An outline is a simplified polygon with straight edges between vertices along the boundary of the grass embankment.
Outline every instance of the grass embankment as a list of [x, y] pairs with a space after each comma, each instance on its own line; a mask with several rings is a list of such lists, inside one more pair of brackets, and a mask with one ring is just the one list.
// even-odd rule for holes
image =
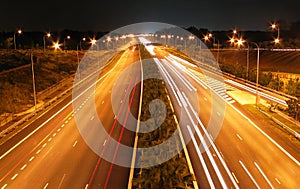
[[[252, 105], [246, 105], [242, 106], [247, 110], [249, 111], [249, 112], [255, 120], [259, 120], [261, 122], [269, 129], [271, 129], [283, 136], [288, 140], [297, 145], [298, 146], [300, 146], [300, 142], [295, 136], [291, 134], [286, 130], [282, 127], [280, 126], [271, 119], [258, 110], [254, 104], [250, 104]], [[300, 128], [298, 127], [294, 124], [284, 118], [281, 117], [281, 116], [274, 112], [272, 112], [266, 107], [262, 105], [260, 105], [259, 108], [263, 111], [267, 113], [268, 115], [273, 117], [278, 120], [282, 123], [299, 133], [300, 132]]]
[[[19, 50], [15, 51], [1, 51], [0, 68], [0, 114], [5, 113], [19, 113], [33, 106], [33, 94], [32, 77], [30, 53], [33, 52], [36, 92], [38, 93], [57, 83], [65, 78], [67, 78], [74, 74], [77, 68], [77, 58], [76, 51], [70, 51], [66, 52], [62, 51], [48, 51], [44, 52], [40, 50]], [[83, 55], [83, 51], [79, 53], [80, 59]], [[25, 66], [24, 68], [16, 69], [21, 66]]]
[[[171, 159], [158, 165], [146, 168], [136, 169], [133, 180], [133, 188], [137, 189], [138, 188], [193, 188], [193, 175], [190, 174], [186, 159], [183, 151], [181, 151]], [[165, 103], [167, 111], [166, 118], [160, 126], [160, 127], [153, 131], [148, 133], [139, 133], [138, 146], [140, 148], [148, 148], [165, 142], [175, 131], [177, 127], [174, 117], [174, 113], [170, 107], [170, 103], [167, 97], [167, 93], [165, 83], [158, 79], [148, 79], [144, 80], [143, 91], [143, 99], [141, 113], [141, 121], [145, 121], [152, 117], [149, 111], [149, 104], [152, 100], [159, 99]], [[152, 155], [147, 154], [147, 155], [138, 156], [136, 160], [136, 165], [140, 162], [153, 162], [153, 158], [157, 158], [162, 154], [167, 153], [168, 149], [159, 149], [159, 151], [153, 151]], [[149, 74], [156, 78], [161, 78], [159, 71], [154, 61], [152, 64], [143, 64], [143, 72], [145, 77]], [[141, 48], [141, 55], [142, 59], [151, 58], [151, 56], [142, 45]], [[182, 146], [180, 140], [179, 135], [176, 144], [169, 145], [169, 148], [173, 148], [177, 146]], [[162, 107], [156, 106], [152, 112], [159, 113]], [[148, 126], [153, 127], [156, 121], [152, 121]], [[160, 118], [159, 115], [154, 115], [154, 117]]]

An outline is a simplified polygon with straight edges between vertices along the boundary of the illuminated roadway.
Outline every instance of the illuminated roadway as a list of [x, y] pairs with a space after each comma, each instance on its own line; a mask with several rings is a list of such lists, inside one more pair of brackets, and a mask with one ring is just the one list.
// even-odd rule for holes
[[[125, 89], [133, 85], [140, 75], [140, 70], [133, 70], [135, 73], [122, 83], [114, 83], [120, 73], [128, 64], [133, 63], [139, 60], [139, 50], [127, 49], [120, 58], [111, 65], [107, 66], [99, 76], [100, 79], [96, 86], [95, 99], [92, 98], [93, 87], [84, 93], [77, 100], [80, 104], [80, 106], [72, 108], [71, 97], [69, 97], [52, 110], [33, 123], [33, 124], [2, 146], [0, 165], [0, 188], [94, 188], [124, 188], [128, 182], [129, 169], [118, 166], [110, 163], [101, 158], [88, 147], [78, 131], [75, 120], [74, 115], [83, 116], [85, 122], [80, 123], [89, 130], [93, 136], [92, 126], [97, 124], [95, 120], [99, 117], [108, 133], [116, 140], [121, 142], [129, 146], [133, 144], [134, 133], [127, 130], [122, 129], [121, 125], [114, 119], [115, 117], [110, 104], [112, 87], [115, 85], [119, 91], [117, 96], [120, 103], [118, 109], [120, 112], [120, 116], [125, 115], [129, 110], [122, 105], [122, 99], [130, 97], [132, 113], [137, 115], [137, 108], [140, 86], [136, 85], [134, 92], [130, 93]], [[104, 150], [112, 150], [117, 153], [117, 146], [111, 146], [108, 138], [98, 141], [102, 146], [109, 146]], [[90, 109], [92, 103], [96, 104], [98, 115], [92, 115]], [[37, 127], [41, 127], [29, 137], [25, 137]], [[12, 147], [19, 141], [25, 138], [16, 148]], [[132, 122], [126, 123], [135, 125], [137, 124]], [[8, 150], [9, 153], [4, 153]]]
[[[174, 94], [169, 84], [168, 91], [175, 109], [179, 109], [179, 103], [186, 104], [185, 114], [190, 116], [190, 120], [185, 120], [186, 125], [180, 125], [184, 132], [192, 137], [187, 146], [198, 184], [202, 188], [297, 188], [299, 184], [298, 178], [300, 174], [299, 163], [299, 148], [286, 144], [285, 140], [271, 131], [259, 121], [252, 117], [250, 122], [246, 111], [245, 113], [236, 102], [226, 100], [220, 84], [220, 92], [212, 92], [209, 85], [196, 74], [201, 70], [171, 55], [158, 46], [155, 49], [156, 57], [152, 62], [158, 65], [163, 77], [173, 81], [172, 85], [180, 91], [181, 96]], [[0, 188], [112, 188], [126, 188], [128, 180], [129, 169], [112, 164], [101, 158], [90, 149], [80, 135], [77, 129], [74, 114], [84, 116], [84, 123], [93, 135], [93, 127], [96, 123], [97, 116], [102, 120], [105, 128], [115, 140], [119, 140], [123, 143], [129, 145], [133, 144], [134, 133], [123, 129], [115, 120], [115, 116], [111, 108], [111, 91], [114, 86], [114, 82], [122, 70], [129, 64], [139, 60], [139, 54], [137, 50], [127, 49], [122, 55], [118, 61], [104, 69], [96, 86], [95, 99], [91, 99], [93, 88], [89, 89], [78, 99], [80, 106], [73, 108], [69, 97], [33, 123], [29, 127], [1, 146], [0, 153]], [[213, 144], [206, 153], [197, 153], [197, 147], [201, 139], [201, 135], [206, 136], [203, 126], [207, 126], [210, 120], [212, 107], [212, 95], [217, 104], [226, 108], [222, 127]], [[133, 85], [139, 75], [139, 70], [134, 70], [135, 74], [129, 75], [128, 80], [124, 81], [122, 85], [116, 84], [119, 90], [118, 96], [120, 103], [118, 110], [126, 116], [127, 111], [122, 105], [122, 100], [129, 96], [132, 100], [132, 106], [131, 111], [136, 115], [138, 110], [139, 85], [130, 93], [126, 89]], [[110, 146], [109, 139], [100, 139], [99, 144], [108, 147], [103, 150], [109, 150], [117, 154], [117, 146]], [[90, 109], [92, 103], [96, 103], [98, 115], [93, 115]], [[195, 117], [193, 110], [197, 102], [200, 108], [200, 114]], [[188, 98], [192, 90], [196, 93], [199, 101]], [[222, 117], [222, 109], [216, 109], [213, 116]], [[28, 136], [35, 128], [39, 128], [32, 135]], [[23, 141], [18, 146], [14, 147], [19, 141]], [[213, 81], [220, 79], [214, 77]], [[136, 125], [132, 122], [127, 124]]]
[[[222, 100], [225, 104], [225, 112], [223, 125], [217, 137], [213, 146], [209, 148], [209, 152], [205, 152], [198, 156], [193, 140], [189, 143], [188, 148], [199, 186], [206, 188], [238, 188], [297, 188], [299, 185], [298, 177], [300, 173], [299, 153], [300, 149], [292, 145], [289, 145], [285, 138], [271, 131], [261, 122], [252, 117], [252, 121], [246, 116], [247, 112], [241, 112], [240, 107], [236, 102], [228, 97], [225, 92], [221, 82], [212, 82], [212, 80], [222, 80], [222, 77], [212, 78], [214, 74], [208, 74], [209, 82], [201, 79], [195, 72], [201, 73], [201, 69], [197, 68], [177, 57], [170, 55], [158, 46], [154, 51], [159, 58], [156, 62], [167, 70], [182, 93], [189, 94], [189, 90], [187, 86], [194, 86], [197, 90], [200, 110], [199, 117], [203, 125], [207, 126], [211, 118], [212, 104], [212, 96], [214, 96], [214, 100], [218, 108], [223, 106]], [[195, 105], [190, 98], [182, 100], [186, 102], [191, 116], [203, 135], [205, 135], [203, 130], [201, 130], [201, 125], [193, 115], [192, 107]], [[181, 125], [182, 129], [187, 128], [194, 131], [195, 141], [199, 144], [200, 136], [192, 129], [192, 120], [189, 125]], [[169, 90], [171, 96], [175, 107], [179, 107], [176, 99], [176, 95]], [[223, 109], [217, 109], [213, 114], [218, 117], [222, 116]], [[219, 83], [220, 91], [211, 85], [206, 83]], [[182, 80], [180, 76], [188, 79], [184, 86]], [[204, 164], [201, 163], [200, 156], [205, 160]], [[172, 67], [177, 69], [177, 75], [172, 69]], [[209, 170], [209, 174], [204, 173], [206, 168]], [[213, 92], [210, 88], [214, 88], [217, 92]], [[260, 123], [260, 127], [256, 126]], [[189, 106], [188, 101], [191, 101]], [[213, 181], [210, 184], [209, 180]]]

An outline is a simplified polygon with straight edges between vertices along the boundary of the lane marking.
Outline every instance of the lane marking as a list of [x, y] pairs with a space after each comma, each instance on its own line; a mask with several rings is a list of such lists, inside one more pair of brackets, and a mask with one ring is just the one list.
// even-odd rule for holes
[[51, 138], [49, 138], [48, 141], [49, 142], [53, 139]]
[[239, 181], [234, 173], [232, 171], [232, 174], [237, 184], [238, 182], [239, 184]]
[[46, 142], [42, 147], [44, 148], [47, 144]]
[[60, 132], [61, 130], [61, 128], [59, 128], [58, 127], [57, 132]]
[[17, 173], [10, 179], [13, 180], [19, 175]]
[[106, 138], [103, 144], [103, 146], [105, 146], [107, 141]]
[[257, 188], [260, 188], [255, 180], [249, 171], [240, 159], [239, 162], [240, 163], [242, 167], [248, 175]]
[[35, 153], [38, 154], [41, 152], [41, 149], [40, 149]]
[[29, 159], [30, 163], [35, 157], [33, 156]]
[[104, 100], [103, 99], [102, 104], [104, 104]]
[[221, 115], [218, 111], [217, 114], [218, 116], [222, 116]]
[[55, 133], [51, 136], [55, 137], [57, 134], [58, 133]]
[[58, 189], [60, 189], [65, 178], [66, 174], [64, 174], [58, 186]]
[[281, 146], [272, 138], [267, 134], [259, 127], [249, 118], [240, 111], [235, 107], [231, 104], [226, 101], [229, 106], [230, 106], [243, 117], [251, 124], [262, 134], [278, 148], [288, 157], [299, 166], [300, 166], [300, 162], [289, 153]]
[[207, 98], [204, 97], [204, 100], [207, 101]]
[[198, 156], [206, 177], [208, 181], [210, 188], [215, 188], [215, 187], [210, 174], [204, 159], [197, 143], [193, 133], [190, 126], [188, 124], [187, 127], [190, 134], [193, 144], [196, 150]]
[[48, 184], [47, 182], [43, 188], [44, 189], [46, 189], [48, 187], [49, 183]]
[[244, 139], [238, 134], [235, 135], [242, 141]]
[[278, 178], [275, 178], [275, 179], [278, 184], [282, 184], [281, 183]]
[[93, 116], [90, 118], [91, 122], [94, 118], [94, 116]]
[[86, 184], [85, 189], [88, 189], [89, 184]]
[[77, 143], [77, 140], [76, 140], [73, 145], [73, 147], [75, 147]]
[[66, 120], [65, 122], [67, 125], [68, 121], [68, 120]]
[[27, 166], [27, 164], [24, 164], [20, 170], [23, 171]]
[[255, 165], [264, 178], [270, 186], [272, 189], [274, 189], [274, 188], [270, 181], [260, 167], [255, 161], [254, 163]]
[[5, 189], [6, 188], [8, 184], [4, 184], [6, 185], [3, 185], [1, 189]]

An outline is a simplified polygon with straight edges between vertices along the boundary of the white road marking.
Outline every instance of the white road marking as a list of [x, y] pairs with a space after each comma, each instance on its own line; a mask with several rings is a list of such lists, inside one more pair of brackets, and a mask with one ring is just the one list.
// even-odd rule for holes
[[242, 167], [248, 175], [257, 188], [260, 188], [255, 180], [251, 174], [245, 166], [241, 160], [239, 160], [239, 164], [240, 163]]
[[35, 153], [38, 154], [41, 152], [41, 149], [40, 149]]
[[254, 163], [255, 165], [264, 178], [270, 186], [272, 189], [274, 189], [274, 188], [270, 181], [260, 167], [255, 161]]
[[104, 104], [104, 101], [102, 101], [102, 104]]
[[69, 117], [68, 120], [71, 120], [71, 117]]
[[275, 179], [278, 184], [282, 184], [281, 183], [278, 178], [275, 178]]
[[85, 189], [88, 189], [88, 186], [90, 185], [86, 184]]
[[61, 186], [65, 178], [66, 174], [64, 174], [59, 184], [58, 189], [62, 187]]
[[234, 100], [229, 101], [230, 105], [231, 104], [235, 102], [237, 101]]
[[1, 189], [5, 189], [6, 188], [8, 184], [4, 184]]
[[47, 182], [43, 188], [44, 189], [46, 189], [48, 187], [49, 183], [48, 184]]
[[235, 135], [242, 141], [244, 139], [238, 134]]
[[94, 116], [93, 116], [89, 119], [92, 120], [94, 119]]
[[204, 100], [207, 101], [207, 98], [204, 97]]
[[29, 159], [30, 163], [35, 157], [33, 156]]
[[27, 167], [27, 164], [24, 164], [20, 170], [24, 171], [23, 170]]
[[68, 120], [66, 120], [65, 123], [66, 125], [68, 122]]
[[60, 132], [61, 130], [61, 128], [59, 128], [58, 127], [57, 132]]
[[107, 141], [106, 138], [103, 144], [103, 146], [105, 146]]
[[77, 140], [76, 140], [73, 145], [73, 147], [75, 147], [77, 143]]
[[51, 136], [55, 137], [57, 134], [58, 133], [55, 133]]
[[218, 111], [217, 114], [218, 116], [222, 116], [221, 115]]
[[[300, 166], [300, 162], [289, 153], [281, 146], [272, 138], [267, 134], [259, 127], [249, 118], [240, 111], [235, 107], [232, 104], [228, 103], [229, 105], [230, 106], [243, 117], [251, 124], [262, 134], [278, 148], [287, 156], [294, 162], [299, 166]], [[227, 102], [226, 100], [225, 102]]]
[[19, 175], [17, 173], [10, 179], [13, 180]]
[[195, 148], [200, 161], [202, 165], [202, 167], [204, 170], [204, 172], [208, 181], [210, 188], [215, 188], [215, 187], [210, 174], [203, 157], [198, 145], [195, 138], [190, 126], [188, 124], [187, 126], [188, 130], [190, 134], [191, 138]]
[[239, 182], [235, 174], [232, 172], [232, 174], [236, 182], [239, 183]]
[[61, 127], [63, 128], [65, 125], [66, 124], [62, 124]]
[[49, 138], [48, 141], [49, 142], [53, 139], [51, 138]]
[[44, 148], [47, 144], [46, 142], [42, 147]]

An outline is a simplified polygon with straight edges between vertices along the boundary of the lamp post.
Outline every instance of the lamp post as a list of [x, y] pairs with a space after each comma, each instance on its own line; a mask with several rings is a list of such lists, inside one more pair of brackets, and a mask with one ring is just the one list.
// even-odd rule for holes
[[48, 33], [45, 35], [43, 35], [43, 40], [44, 48], [44, 52], [46, 48], [46, 36], [49, 38], [52, 36], [50, 35], [52, 34]]
[[33, 54], [32, 51], [30, 55], [31, 57], [31, 63], [32, 77], [33, 88], [34, 102], [34, 112], [36, 112], [37, 106], [36, 90], [35, 81], [34, 67], [33, 60]]
[[256, 81], [256, 108], [258, 108], [259, 100], [258, 86], [259, 76], [259, 65], [260, 61], [259, 63], [260, 57], [259, 58], [260, 53], [260, 49], [259, 46], [256, 42], [252, 42], [255, 46], [256, 44], [257, 50], [257, 66]]
[[71, 38], [69, 34], [65, 39], [64, 37], [63, 48], [65, 51], [66, 49], [66, 39], [70, 40]]
[[81, 52], [83, 50], [82, 43], [83, 42], [87, 41], [86, 40], [85, 36], [84, 38], [83, 36], [82, 40], [79, 41], [80, 48]]
[[[14, 38], [13, 36], [14, 44], [14, 49], [16, 50], [17, 49], [16, 42], [16, 32], [14, 32]], [[17, 30], [18, 35], [22, 34], [22, 30], [20, 29]]]
[[217, 63], [219, 63], [219, 52], [220, 44], [219, 40], [215, 38], [215, 37], [212, 33], [208, 33], [210, 34], [205, 35], [203, 39], [204, 39], [205, 42], [210, 40], [210, 38], [213, 38], [213, 44], [215, 44], [216, 39], [218, 43], [217, 44]]

